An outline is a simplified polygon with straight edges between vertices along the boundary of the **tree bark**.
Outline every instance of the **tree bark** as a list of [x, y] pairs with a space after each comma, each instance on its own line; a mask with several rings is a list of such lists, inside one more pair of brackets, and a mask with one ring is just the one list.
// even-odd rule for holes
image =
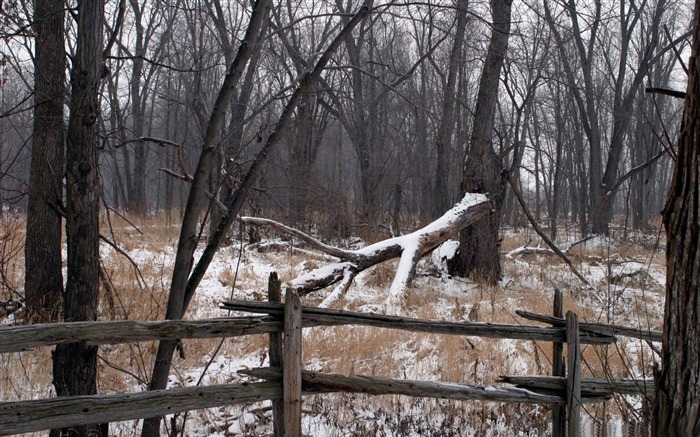
[[683, 120], [678, 146], [676, 166], [663, 216], [667, 237], [666, 259], [667, 271], [662, 368], [656, 380], [657, 386], [654, 407], [654, 436], [681, 436], [700, 435], [700, 114], [700, 5], [700, 1], [696, 0], [695, 4], [692, 52], [688, 67], [689, 73]]
[[501, 158], [494, 150], [492, 144], [492, 135], [500, 75], [508, 46], [512, 0], [491, 0], [491, 10], [493, 21], [491, 38], [484, 67], [480, 81], [472, 133], [463, 169], [461, 192], [488, 193], [494, 204], [494, 212], [473, 226], [460, 232], [460, 258], [455, 272], [489, 284], [497, 284], [501, 274], [498, 235], [500, 220], [500, 211], [505, 192], [505, 185]]
[[[99, 196], [100, 190], [98, 174], [97, 121], [100, 113], [99, 90], [103, 72], [103, 58], [104, 1], [80, 0], [78, 4], [78, 24], [76, 50], [71, 77], [70, 115], [67, 138], [67, 189], [66, 220], [68, 268], [64, 305], [64, 320], [69, 321], [94, 321], [97, 317], [99, 278]], [[80, 342], [56, 346], [53, 359], [54, 385], [59, 396], [87, 395], [96, 393], [97, 347]], [[65, 436], [106, 435], [107, 426], [86, 425], [63, 430]]]
[[61, 258], [61, 217], [54, 208], [62, 204], [62, 185], [64, 162], [64, 131], [63, 110], [65, 91], [65, 70], [66, 58], [64, 38], [64, 3], [48, 0], [34, 0], [35, 55], [35, 98], [32, 152], [29, 183], [25, 253], [25, 296], [31, 319], [39, 321], [57, 321], [59, 317], [63, 282]]

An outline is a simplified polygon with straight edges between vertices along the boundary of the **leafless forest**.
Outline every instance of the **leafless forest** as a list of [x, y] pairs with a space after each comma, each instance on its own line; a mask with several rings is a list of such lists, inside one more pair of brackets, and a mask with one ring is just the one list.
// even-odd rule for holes
[[[442, 276], [500, 292], [528, 280], [513, 257], [538, 256], [543, 273], [554, 263], [564, 265], [568, 280], [542, 280], [538, 287], [570, 286], [581, 308], [592, 305], [584, 293], [604, 294], [593, 269], [607, 261], [606, 297], [622, 278], [608, 247], [625, 245], [652, 253], [663, 251], [668, 237], [667, 276], [656, 292], [665, 288], [667, 309], [648, 316], [681, 327], [654, 350], [664, 369], [662, 391], [653, 409], [655, 428], [677, 436], [699, 431], [700, 371], [692, 349], [683, 350], [684, 338], [697, 338], [692, 320], [699, 316], [672, 303], [694, 305], [699, 286], [697, 181], [698, 107], [696, 6], [688, 0], [308, 0], [276, 2], [269, 0], [0, 0], [0, 263], [0, 296], [4, 324], [115, 319], [115, 300], [120, 301], [116, 269], [105, 249], [134, 264], [124, 283], [148, 284], [147, 263], [128, 240], [154, 235], [151, 252], [172, 254], [159, 277], [160, 303], [145, 319], [186, 319], [191, 302], [199, 312], [199, 292], [222, 252], [237, 249], [240, 264], [244, 246], [285, 245], [291, 241], [339, 260], [330, 271], [319, 259], [304, 272], [288, 270], [286, 280], [304, 295], [335, 285], [334, 297], [345, 295], [362, 272], [397, 257], [386, 282], [388, 313], [410, 308], [412, 280], [423, 273], [422, 257], [453, 237]], [[54, 395], [63, 396], [99, 393], [98, 347], [81, 342], [58, 345], [52, 356]], [[165, 389], [180, 344], [165, 339], [139, 355], [144, 361], [139, 381], [142, 389]], [[575, 252], [574, 247], [603, 237], [609, 253]], [[143, 420], [141, 436], [157, 435], [164, 425], [159, 417]], [[69, 432], [107, 435], [105, 425], [88, 425]], [[381, 245], [375, 252], [352, 246], [358, 242]], [[410, 239], [417, 229], [426, 230], [419, 245]], [[683, 375], [685, 353], [695, 362]], [[678, 417], [678, 404], [694, 411]], [[653, 277], [651, 257], [645, 275]]]

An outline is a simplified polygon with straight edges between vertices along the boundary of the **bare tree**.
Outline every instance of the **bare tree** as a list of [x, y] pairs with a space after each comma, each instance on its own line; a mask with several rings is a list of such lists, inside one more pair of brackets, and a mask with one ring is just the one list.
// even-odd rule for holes
[[[649, 18], [645, 16], [647, 9], [620, 2], [614, 10], [618, 16], [603, 17], [604, 6], [600, 0], [596, 0], [590, 6], [590, 10], [569, 0], [556, 17], [549, 1], [544, 2], [545, 14], [559, 51], [559, 56], [579, 114], [589, 147], [589, 177], [588, 182], [589, 200], [587, 213], [592, 233], [608, 234], [616, 192], [613, 188], [618, 180], [620, 164], [626, 144], [625, 139], [629, 129], [634, 99], [646, 76], [659, 39], [661, 19], [667, 7], [665, 0], [657, 2]], [[598, 97], [602, 94], [600, 82], [597, 77], [598, 58], [605, 72], [608, 96], [612, 101], [612, 109]], [[568, 16], [570, 35], [563, 35], [558, 16]], [[613, 38], [603, 20], [615, 21], [619, 26], [619, 32]], [[633, 39], [636, 34], [643, 44], [636, 54], [633, 49]], [[568, 40], [573, 42], [573, 54], [567, 47]], [[636, 59], [636, 70], [630, 68]], [[640, 28], [648, 21], [648, 27]]]
[[700, 362], [698, 355], [700, 344], [700, 250], [700, 134], [700, 1], [696, 1], [694, 14], [692, 51], [688, 69], [689, 73], [683, 120], [678, 145], [676, 165], [668, 198], [663, 214], [667, 237], [666, 260], [667, 270], [662, 367], [656, 379], [653, 428], [655, 436], [681, 436], [700, 435]]
[[[101, 81], [105, 73], [103, 57], [104, 1], [79, 0], [77, 6], [77, 40], [71, 75], [70, 115], [67, 134], [66, 175], [67, 200], [66, 205], [68, 268], [64, 304], [64, 320], [69, 321], [93, 321], [97, 319], [99, 282], [99, 195], [97, 121], [100, 114], [99, 92]], [[97, 346], [79, 342], [56, 346], [53, 359], [54, 385], [59, 396], [96, 394]], [[107, 435], [107, 426], [87, 425], [62, 431], [64, 435]]]
[[[243, 203], [271, 150], [281, 139], [290, 122], [290, 118], [305, 94], [313, 89], [333, 54], [359, 23], [369, 14], [371, 2], [367, 2], [345, 25], [318, 60], [312, 70], [304, 75], [286, 105], [272, 132], [252, 163], [231, 200], [226, 206], [226, 210], [196, 265], [192, 269], [192, 258], [196, 245], [197, 222], [204, 205], [208, 175], [215, 156], [215, 147], [227, 107], [231, 101], [236, 86], [246, 64], [255, 50], [262, 22], [271, 4], [270, 0], [258, 0], [255, 4], [245, 37], [224, 81], [208, 124], [208, 131], [198, 166], [193, 179], [180, 237], [166, 315], [166, 319], [180, 319], [183, 315], [230, 226], [242, 207]], [[150, 389], [165, 388], [176, 342], [164, 341], [159, 344]], [[160, 418], [145, 419], [142, 436], [159, 435]]]
[[435, 202], [433, 216], [437, 217], [450, 208], [450, 201], [448, 188], [449, 174], [449, 158], [455, 121], [456, 106], [456, 96], [459, 66], [462, 61], [462, 55], [467, 17], [468, 0], [458, 0], [456, 6], [456, 22], [453, 45], [450, 52], [447, 76], [447, 80], [444, 85], [443, 94], [442, 111], [435, 141], [437, 158], [435, 181]]
[[[257, 41], [264, 18], [267, 14], [271, 4], [271, 0], [259, 0], [255, 3], [246, 35], [230, 67], [222, 86], [209, 120], [198, 165], [194, 175], [181, 230], [166, 314], [166, 319], [174, 320], [181, 319], [186, 308], [186, 288], [192, 266], [192, 258], [197, 245], [197, 225], [206, 199], [205, 195], [209, 180], [209, 174], [216, 157], [216, 147], [219, 141], [226, 113], [245, 67], [256, 48]], [[159, 345], [150, 386], [151, 390], [165, 388], [176, 341], [163, 341]], [[144, 419], [142, 437], [159, 435], [161, 417]]]
[[493, 285], [500, 279], [501, 271], [498, 237], [500, 218], [500, 210], [505, 194], [502, 159], [494, 149], [492, 143], [494, 118], [498, 96], [498, 90], [501, 71], [507, 51], [510, 32], [511, 0], [491, 0], [491, 13], [493, 20], [490, 42], [480, 81], [472, 133], [464, 164], [461, 192], [488, 193], [494, 201], [494, 212], [460, 233], [460, 261], [456, 271]]
[[61, 251], [61, 230], [62, 220], [58, 210], [62, 207], [63, 199], [64, 137], [65, 128], [63, 119], [66, 75], [65, 68], [66, 57], [64, 35], [64, 6], [62, 2], [42, 0], [34, 0], [35, 59], [35, 78], [34, 87], [35, 97], [32, 154], [28, 187], [28, 197], [25, 252], [25, 299], [32, 316], [39, 321], [57, 320], [59, 316], [63, 283]]

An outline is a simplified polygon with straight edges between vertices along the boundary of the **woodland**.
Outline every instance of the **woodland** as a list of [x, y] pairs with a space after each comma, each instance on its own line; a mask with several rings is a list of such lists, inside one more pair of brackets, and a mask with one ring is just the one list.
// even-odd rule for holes
[[[120, 295], [104, 250], [113, 250], [132, 265], [131, 282], [142, 285], [144, 264], [128, 242], [166, 229], [159, 252], [171, 251], [166, 273], [160, 272], [161, 301], [153, 319], [185, 319], [223, 252], [245, 247], [299, 243], [301, 253], [321, 252], [304, 272], [291, 274], [286, 283], [304, 297], [326, 289], [337, 300], [380, 265], [391, 264], [383, 312], [400, 315], [410, 307], [411, 290], [423, 285], [424, 256], [444, 253], [442, 277], [490, 290], [507, 290], [510, 276], [505, 246], [527, 234], [521, 249], [565, 266], [571, 290], [601, 290], [570, 249], [595, 238], [624, 244], [655, 241], [653, 252], [665, 249], [663, 343], [648, 349], [656, 354], [656, 394], [646, 407], [653, 435], [697, 435], [700, 430], [700, 367], [697, 302], [700, 283], [700, 153], [700, 68], [695, 58], [700, 49], [700, 3], [687, 0], [314, 0], [274, 2], [270, 0], [0, 0], [0, 291], [3, 325], [102, 320]], [[55, 396], [96, 394], [101, 386], [97, 346], [78, 342], [57, 345], [50, 358]], [[181, 346], [177, 340], [162, 340], [147, 355], [147, 373], [139, 381], [146, 391], [167, 388]], [[109, 435], [107, 423], [53, 431], [51, 435]], [[158, 435], [170, 425], [157, 416], [138, 424], [140, 436]]]

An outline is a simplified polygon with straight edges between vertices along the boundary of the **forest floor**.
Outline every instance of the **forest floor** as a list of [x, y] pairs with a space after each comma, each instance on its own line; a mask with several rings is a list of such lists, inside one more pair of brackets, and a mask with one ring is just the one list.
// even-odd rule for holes
[[[594, 287], [588, 289], [559, 258], [537, 246], [539, 238], [527, 228], [516, 230], [504, 229], [502, 245], [503, 278], [497, 287], [486, 287], [441, 273], [440, 263], [428, 256], [419, 264], [415, 281], [406, 294], [403, 309], [387, 308], [387, 293], [398, 262], [388, 262], [360, 274], [344, 297], [328, 302], [329, 289], [304, 297], [303, 304], [378, 313], [388, 312], [425, 319], [523, 324], [533, 324], [514, 314], [517, 309], [551, 315], [554, 288], [564, 291], [564, 311], [574, 310], [582, 320], [661, 330], [665, 276], [663, 235], [615, 232], [613, 238], [592, 238], [567, 251], [575, 266]], [[303, 364], [306, 369], [331, 373], [385, 376], [391, 378], [496, 385], [497, 376], [551, 374], [551, 343], [410, 333], [367, 327], [323, 327], [304, 330]], [[303, 434], [313, 436], [542, 436], [551, 434], [551, 410], [546, 406], [434, 400], [396, 396], [315, 395], [304, 399]], [[101, 247], [102, 263], [111, 285], [101, 291], [101, 319], [157, 320], [163, 318], [179, 229], [177, 225], [166, 226], [162, 217], [134, 221], [139, 229], [117, 218], [102, 233], [111, 234], [139, 267], [138, 274], [126, 258], [107, 245]], [[199, 288], [187, 314], [188, 320], [239, 315], [218, 309], [224, 300], [266, 300], [268, 274], [276, 271], [284, 283], [329, 261], [309, 252], [292, 240], [262, 231], [262, 242], [250, 245], [235, 239], [218, 254]], [[182, 354], [175, 358], [170, 387], [248, 381], [237, 370], [268, 365], [267, 335], [227, 339], [185, 340]], [[173, 424], [186, 436], [263, 436], [272, 433], [269, 401], [192, 412], [169, 419], [166, 425], [171, 433]], [[4, 401], [52, 397], [50, 348], [0, 355], [0, 399]], [[151, 370], [156, 343], [143, 343], [99, 347], [99, 392], [144, 391]], [[583, 347], [584, 376], [650, 378], [656, 357], [645, 342], [620, 337], [617, 345]], [[583, 435], [635, 435], [643, 422], [648, 402], [640, 396], [618, 396], [603, 404], [585, 406]], [[6, 282], [21, 290], [22, 266], [21, 249], [2, 263]], [[138, 422], [112, 424], [113, 435], [138, 435]], [[562, 235], [556, 242], [563, 249], [579, 239], [577, 234]], [[339, 243], [345, 248], [360, 247], [367, 242], [357, 238]], [[9, 315], [0, 321], [4, 325], [22, 322]]]

